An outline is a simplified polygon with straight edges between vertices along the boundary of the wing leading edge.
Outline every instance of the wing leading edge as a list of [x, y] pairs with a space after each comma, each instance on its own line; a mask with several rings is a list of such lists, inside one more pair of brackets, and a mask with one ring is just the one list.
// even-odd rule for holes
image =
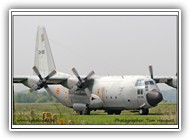
[[13, 79], [13, 83], [23, 83], [28, 80], [28, 77], [26, 76], [15, 76]]
[[[15, 76], [13, 79], [13, 83], [20, 83], [30, 88], [35, 84], [38, 80], [37, 76]], [[66, 85], [66, 82], [68, 78], [64, 77], [53, 77], [47, 80], [47, 84], [50, 84], [55, 85], [60, 84], [64, 86]]]
[[164, 83], [174, 88], [177, 88], [177, 77], [175, 76], [171, 77], [165, 76], [155, 76], [154, 79], [156, 83]]

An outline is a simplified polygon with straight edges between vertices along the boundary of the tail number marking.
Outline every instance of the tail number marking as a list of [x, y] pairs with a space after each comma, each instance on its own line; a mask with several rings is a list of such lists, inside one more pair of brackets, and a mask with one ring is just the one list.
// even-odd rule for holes
[[45, 50], [40, 50], [39, 49], [38, 54], [45, 54]]

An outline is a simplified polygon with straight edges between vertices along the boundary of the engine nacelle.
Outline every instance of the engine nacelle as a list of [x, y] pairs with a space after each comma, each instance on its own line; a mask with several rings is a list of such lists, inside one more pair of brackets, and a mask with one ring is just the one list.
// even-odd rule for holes
[[172, 80], [169, 80], [165, 83], [168, 85], [172, 87], [177, 88], [177, 77], [173, 77], [175, 78], [172, 78]]
[[103, 105], [103, 103], [99, 96], [98, 96], [94, 94], [92, 94], [90, 98], [90, 103], [89, 107], [91, 108], [95, 108], [96, 109], [97, 108], [101, 108]]

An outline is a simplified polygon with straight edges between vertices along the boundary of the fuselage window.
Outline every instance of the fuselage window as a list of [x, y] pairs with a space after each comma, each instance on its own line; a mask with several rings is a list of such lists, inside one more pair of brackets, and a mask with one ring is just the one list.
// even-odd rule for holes
[[145, 84], [144, 80], [137, 80], [137, 81], [135, 85], [136, 86], [144, 86]]
[[135, 86], [138, 86], [140, 81], [141, 80], [137, 80]]
[[137, 92], [138, 95], [142, 95], [143, 93], [143, 89], [138, 89]]

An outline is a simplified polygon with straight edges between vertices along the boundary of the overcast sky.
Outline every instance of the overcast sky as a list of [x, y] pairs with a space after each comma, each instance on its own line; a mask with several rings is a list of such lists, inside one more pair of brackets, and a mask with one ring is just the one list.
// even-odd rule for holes
[[177, 20], [176, 16], [14, 16], [14, 75], [29, 75], [33, 73], [32, 69], [34, 62], [34, 57], [37, 26], [43, 24], [46, 28], [52, 52], [57, 70], [65, 73], [72, 74], [71, 69], [75, 66], [81, 75], [85, 75], [89, 73], [89, 71], [94, 70], [97, 75], [149, 75], [148, 66], [153, 64], [154, 71], [154, 75], [161, 76], [173, 76], [176, 74], [177, 46], [176, 36], [177, 30]]

